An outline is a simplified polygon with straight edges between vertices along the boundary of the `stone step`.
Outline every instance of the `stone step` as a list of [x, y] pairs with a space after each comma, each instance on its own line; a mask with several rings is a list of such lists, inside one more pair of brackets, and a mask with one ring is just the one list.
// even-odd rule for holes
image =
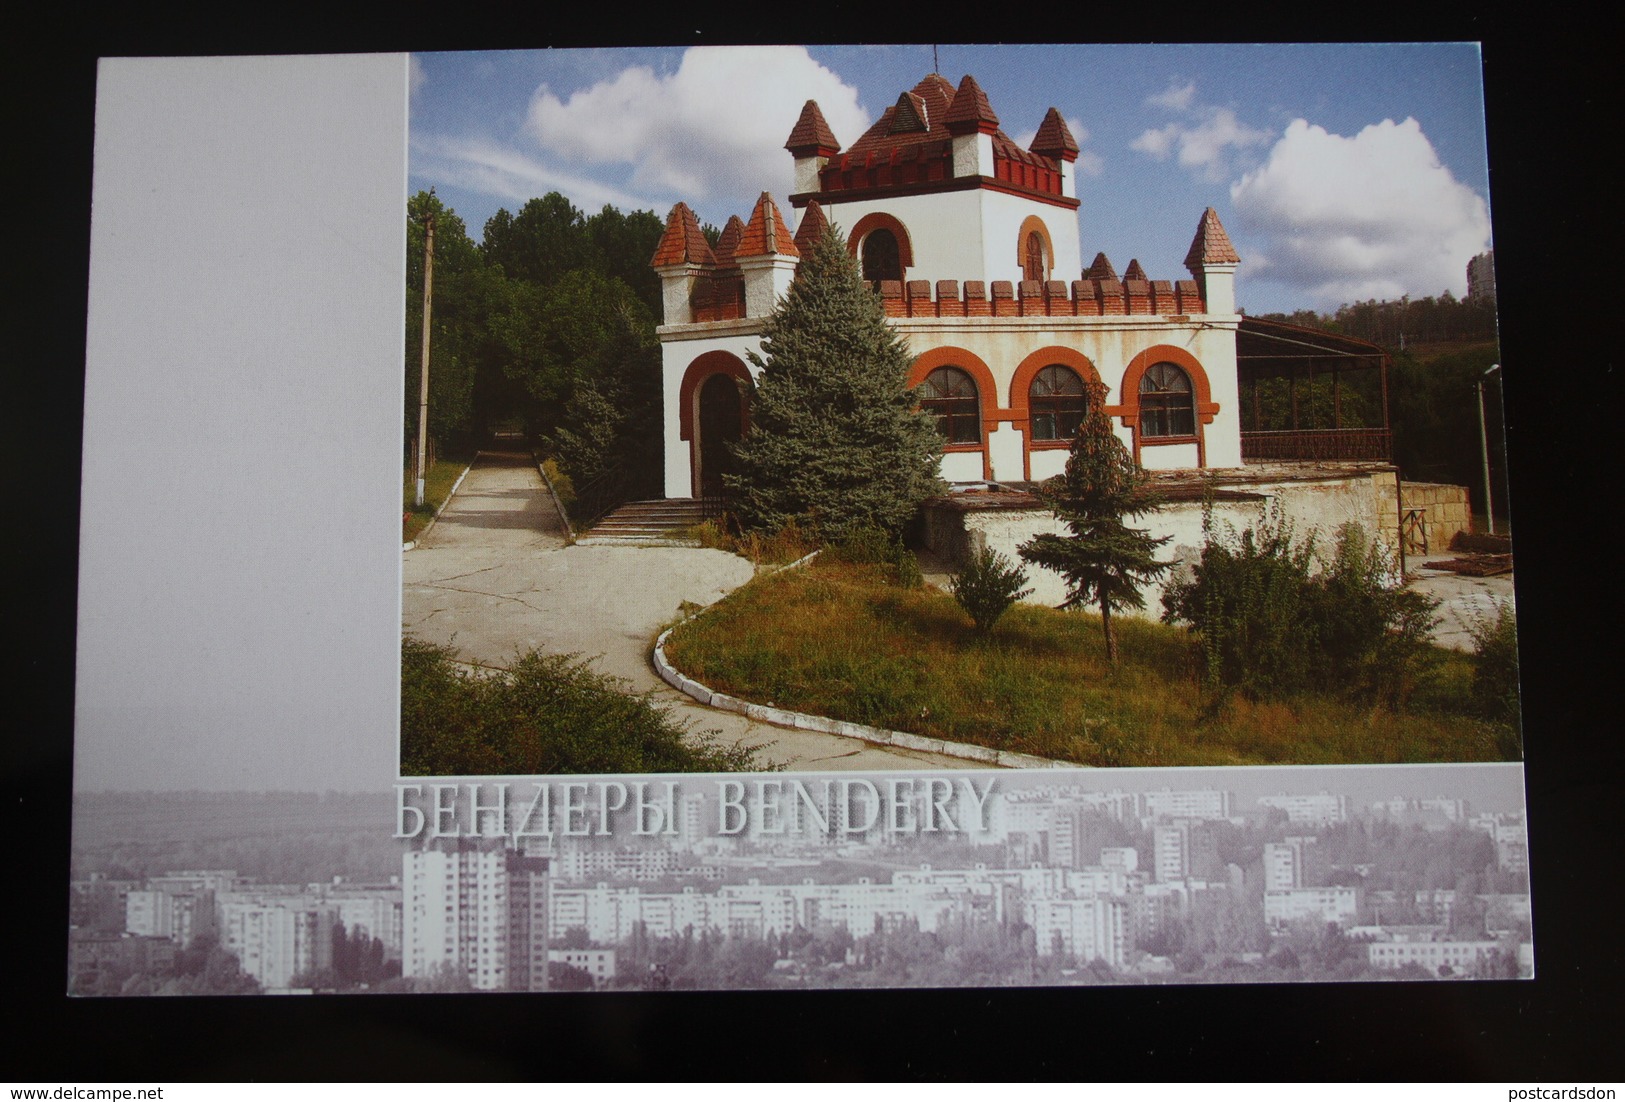
[[701, 502], [679, 499], [645, 501], [628, 503], [615, 510], [577, 540], [578, 544], [608, 544], [684, 546], [697, 546], [696, 541], [672, 537], [671, 532], [701, 523], [705, 518], [705, 508]]

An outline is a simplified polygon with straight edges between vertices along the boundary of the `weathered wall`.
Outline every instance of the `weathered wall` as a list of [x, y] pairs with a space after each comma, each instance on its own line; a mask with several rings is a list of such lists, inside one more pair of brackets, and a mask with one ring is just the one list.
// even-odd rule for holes
[[1463, 532], [1472, 533], [1472, 520], [1468, 488], [1444, 484], [1403, 482], [1400, 491], [1404, 510], [1420, 509], [1425, 512], [1425, 524], [1429, 553], [1436, 553], [1447, 549], [1455, 535]]
[[[1242, 483], [1227, 481], [1225, 490], [1256, 495], [1253, 500], [1214, 502], [1214, 522], [1238, 530], [1256, 526], [1271, 504], [1278, 501], [1300, 539], [1313, 536], [1324, 548], [1337, 529], [1348, 523], [1357, 523], [1391, 552], [1396, 546], [1397, 516], [1395, 509], [1396, 477], [1393, 471], [1372, 471], [1325, 478], [1264, 480]], [[964, 512], [936, 505], [925, 510], [924, 537], [929, 550], [957, 566], [967, 562], [974, 551], [985, 546], [1019, 562], [1018, 548], [1038, 533], [1070, 534], [1049, 512], [1041, 509], [1001, 509]], [[1158, 554], [1177, 563], [1171, 577], [1198, 561], [1203, 543], [1203, 505], [1198, 500], [1172, 502], [1137, 522], [1156, 536], [1172, 537]], [[1064, 580], [1056, 573], [1028, 565], [1029, 583], [1034, 590], [1028, 602], [1056, 606], [1067, 596]], [[1162, 584], [1143, 589], [1146, 605], [1140, 616], [1161, 617]]]

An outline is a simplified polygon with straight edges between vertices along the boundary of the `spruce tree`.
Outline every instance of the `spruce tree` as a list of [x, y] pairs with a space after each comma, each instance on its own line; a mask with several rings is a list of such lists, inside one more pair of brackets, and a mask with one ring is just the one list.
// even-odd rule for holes
[[936, 473], [943, 442], [932, 419], [919, 411], [916, 397], [906, 384], [912, 358], [903, 340], [888, 325], [878, 296], [865, 284], [840, 232], [831, 226], [802, 258], [792, 287], [766, 323], [760, 354], [748, 357], [761, 371], [752, 395], [750, 433], [735, 446], [738, 473], [725, 477], [741, 522], [751, 530], [775, 531], [791, 520], [831, 542], [867, 525], [897, 536], [923, 499], [943, 489]]
[[1139, 587], [1160, 577], [1173, 563], [1156, 560], [1154, 552], [1171, 537], [1153, 538], [1148, 531], [1129, 527], [1125, 520], [1153, 511], [1161, 505], [1146, 476], [1114, 432], [1105, 410], [1106, 391], [1099, 383], [1087, 383], [1088, 405], [1086, 415], [1072, 446], [1064, 474], [1046, 481], [1036, 493], [1070, 529], [1073, 535], [1041, 534], [1019, 547], [1022, 559], [1056, 571], [1066, 579], [1069, 593], [1061, 608], [1096, 605], [1100, 608], [1108, 663], [1116, 665], [1117, 651], [1111, 616], [1115, 610], [1145, 607]]

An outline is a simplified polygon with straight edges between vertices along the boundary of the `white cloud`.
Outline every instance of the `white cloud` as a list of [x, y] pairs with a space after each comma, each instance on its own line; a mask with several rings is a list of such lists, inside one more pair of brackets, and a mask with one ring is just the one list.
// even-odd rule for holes
[[1465, 263], [1489, 245], [1490, 226], [1486, 202], [1444, 167], [1416, 119], [1388, 120], [1365, 128], [1352, 138], [1333, 134], [1302, 119], [1294, 120], [1270, 151], [1267, 162], [1230, 186], [1237, 217], [1236, 228], [1247, 231], [1263, 244], [1262, 254], [1252, 258], [1251, 273], [1304, 290], [1322, 308], [1364, 299], [1465, 292]]
[[[1174, 154], [1182, 167], [1201, 171], [1206, 178], [1217, 181], [1229, 174], [1231, 152], [1267, 142], [1272, 136], [1271, 132], [1251, 127], [1241, 122], [1230, 108], [1202, 106], [1187, 110], [1195, 119], [1194, 123], [1172, 122], [1158, 129], [1147, 129], [1129, 145], [1132, 149], [1147, 154], [1160, 161]], [[1187, 90], [1194, 92], [1193, 85], [1180, 90], [1179, 102], [1188, 105], [1190, 97], [1182, 94]], [[1152, 103], [1169, 95], [1165, 92], [1164, 97], [1152, 97]]]
[[[488, 140], [424, 136], [412, 139], [414, 173], [520, 205], [532, 198], [555, 190], [567, 196], [577, 208], [591, 215], [607, 203], [626, 211], [652, 208], [663, 215], [659, 200], [626, 192], [584, 174], [563, 171]], [[469, 232], [477, 241], [484, 227], [469, 226]]]
[[563, 98], [545, 84], [536, 90], [529, 108], [527, 130], [547, 153], [592, 165], [630, 164], [633, 187], [713, 207], [731, 202], [735, 214], [748, 215], [750, 202], [765, 189], [782, 197], [792, 184], [792, 160], [782, 146], [807, 99], [816, 99], [836, 138], [849, 147], [871, 122], [858, 103], [857, 91], [798, 47], [729, 47], [687, 49], [676, 72], [662, 76], [649, 67], [632, 67]]
[[428, 78], [420, 58], [416, 55], [411, 55], [409, 59], [409, 97], [415, 99], [419, 91]]
[[1145, 102], [1150, 105], [1162, 107], [1177, 111], [1186, 111], [1194, 101], [1196, 89], [1195, 82], [1189, 82], [1181, 86], [1177, 82], [1172, 82], [1164, 92], [1148, 97]]
[[[1074, 139], [1080, 147], [1080, 152], [1075, 166], [1078, 174], [1092, 177], [1100, 175], [1104, 168], [1104, 161], [1101, 155], [1086, 147], [1091, 134], [1078, 116], [1065, 117], [1065, 122]], [[1029, 148], [1038, 133], [1035, 127], [1013, 140], [1023, 149]]]

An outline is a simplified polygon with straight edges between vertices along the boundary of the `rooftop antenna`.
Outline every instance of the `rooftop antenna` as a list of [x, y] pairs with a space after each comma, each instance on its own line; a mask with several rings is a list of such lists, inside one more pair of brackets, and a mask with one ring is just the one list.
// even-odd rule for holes
[[940, 67], [938, 61], [938, 48], [935, 44], [932, 46], [933, 56], [933, 73], [940, 75]]

